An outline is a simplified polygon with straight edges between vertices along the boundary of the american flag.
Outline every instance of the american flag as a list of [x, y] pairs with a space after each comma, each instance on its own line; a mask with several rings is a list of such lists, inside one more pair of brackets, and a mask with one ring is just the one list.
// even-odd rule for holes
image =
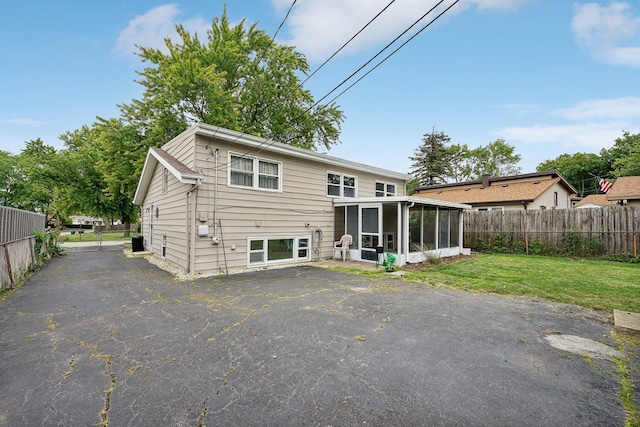
[[598, 177], [598, 183], [600, 187], [601, 191], [605, 192], [603, 193], [608, 193], [608, 192], [611, 188], [613, 184], [605, 179], [603, 178]]

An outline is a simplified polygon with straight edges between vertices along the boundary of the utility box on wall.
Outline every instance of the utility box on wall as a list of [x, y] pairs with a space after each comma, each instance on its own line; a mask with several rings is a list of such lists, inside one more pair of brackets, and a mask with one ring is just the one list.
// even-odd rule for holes
[[206, 225], [202, 225], [198, 226], [198, 236], [203, 237], [207, 237], [209, 234], [209, 227]]

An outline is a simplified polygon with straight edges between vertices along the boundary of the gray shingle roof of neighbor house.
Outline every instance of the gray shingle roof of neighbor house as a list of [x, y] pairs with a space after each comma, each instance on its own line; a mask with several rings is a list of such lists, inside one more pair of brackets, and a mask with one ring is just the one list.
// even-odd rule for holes
[[[232, 143], [236, 146], [246, 146], [246, 155], [251, 156], [263, 152], [271, 152], [313, 161], [335, 168], [344, 168], [407, 181], [411, 178], [410, 175], [347, 160], [285, 144], [272, 140], [254, 136], [208, 124], [198, 123], [174, 138], [185, 138], [193, 134]], [[190, 169], [160, 148], [150, 148], [146, 160], [134, 199], [134, 204], [142, 203], [156, 165], [159, 161], [175, 176], [182, 182], [196, 184], [198, 180], [203, 179], [204, 175]]]
[[486, 176], [480, 180], [420, 187], [416, 189], [417, 197], [428, 197], [460, 203], [487, 203], [533, 201], [553, 185], [560, 182], [571, 193], [577, 193], [576, 189], [561, 175], [556, 171], [545, 171], [525, 174], [501, 177], [492, 177]]
[[617, 178], [607, 195], [607, 200], [639, 199], [640, 199], [640, 176], [630, 176], [624, 177]]

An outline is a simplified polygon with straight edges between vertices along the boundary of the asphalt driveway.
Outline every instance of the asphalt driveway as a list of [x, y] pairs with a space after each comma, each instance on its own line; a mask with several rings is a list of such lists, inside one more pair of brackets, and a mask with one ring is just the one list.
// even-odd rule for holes
[[595, 313], [570, 306], [444, 290], [389, 277], [375, 279], [307, 266], [182, 282], [141, 258], [126, 258], [121, 251], [75, 252], [53, 260], [0, 306], [0, 426], [94, 426], [228, 426], [232, 425], [387, 426], [547, 426], [623, 426], [624, 411], [617, 394], [619, 385], [615, 364], [604, 358], [562, 350], [549, 344], [549, 336], [579, 337], [614, 348], [609, 326]]

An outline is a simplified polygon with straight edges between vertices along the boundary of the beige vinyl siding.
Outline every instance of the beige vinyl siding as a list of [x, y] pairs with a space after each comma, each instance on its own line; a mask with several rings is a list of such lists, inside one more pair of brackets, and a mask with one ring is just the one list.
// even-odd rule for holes
[[[195, 218], [189, 220], [188, 191], [193, 188], [191, 184], [181, 184], [176, 177], [170, 174], [167, 194], [162, 194], [162, 167], [159, 163], [155, 170], [142, 207], [143, 234], [148, 232], [148, 214], [144, 210], [152, 203], [161, 210], [158, 218], [154, 218], [154, 236], [153, 253], [162, 256], [162, 236], [167, 235], [166, 260], [185, 270], [189, 270], [189, 225], [194, 222], [195, 246], [192, 250], [195, 268], [191, 273], [218, 273], [225, 270], [234, 271], [255, 267], [248, 267], [248, 238], [309, 238], [309, 259], [313, 261], [318, 255], [313, 251], [312, 240], [315, 228], [321, 230], [323, 236], [320, 253], [321, 258], [333, 257], [334, 218], [333, 199], [327, 195], [327, 172], [331, 171], [357, 177], [357, 197], [375, 197], [375, 181], [395, 183], [398, 196], [406, 195], [404, 181], [346, 168], [337, 168], [325, 163], [271, 152], [265, 146], [261, 152], [240, 144], [203, 137], [191, 133], [181, 140], [170, 141], [161, 148], [194, 171], [201, 171], [206, 176], [193, 193], [196, 204]], [[228, 174], [229, 150], [236, 154], [277, 162], [281, 165], [281, 191], [268, 191], [228, 186]], [[201, 237], [196, 234], [199, 225], [209, 226], [209, 235]], [[217, 207], [214, 221], [215, 172], [218, 180]], [[218, 170], [213, 152], [219, 148]], [[212, 239], [214, 231], [218, 238], [217, 245]]]
[[[267, 191], [234, 187], [228, 186], [227, 164], [229, 147], [225, 144], [212, 144], [213, 148], [220, 148], [218, 176], [218, 204], [217, 219], [221, 222], [217, 232], [221, 238], [219, 244], [213, 245], [210, 238], [197, 238], [197, 245], [196, 272], [217, 272], [226, 255], [227, 269], [234, 270], [247, 268], [247, 252], [248, 238], [273, 237], [307, 237], [311, 239], [313, 228], [319, 227], [323, 233], [321, 256], [327, 257], [332, 255], [333, 217], [332, 199], [326, 196], [326, 168], [311, 162], [265, 152], [261, 152], [249, 157], [258, 157], [267, 161], [282, 162], [282, 192]], [[197, 147], [198, 159], [197, 167], [207, 170], [207, 177], [198, 190], [198, 212], [205, 205], [209, 207], [207, 225], [213, 227], [214, 170], [214, 160], [204, 148], [207, 144], [207, 140], [200, 140]], [[243, 154], [247, 151], [234, 146], [231, 152]], [[310, 249], [310, 258], [315, 256]]]
[[[187, 248], [186, 231], [187, 220], [186, 193], [192, 186], [180, 183], [175, 176], [169, 174], [168, 181], [167, 193], [162, 195], [162, 177], [163, 165], [157, 164], [142, 209], [142, 232], [145, 239], [146, 249], [151, 250], [157, 256], [162, 257], [163, 234], [166, 236], [166, 260], [171, 262], [184, 269], [187, 269]], [[145, 211], [153, 204], [154, 209], [153, 218], [153, 247], [149, 246], [149, 227], [149, 212]], [[157, 208], [159, 212], [157, 219], [154, 215]]]
[[[375, 197], [375, 182], [381, 180], [380, 176], [342, 168], [332, 168], [328, 165], [311, 161], [268, 152], [248, 153], [247, 157], [256, 157], [269, 161], [280, 162], [282, 166], [282, 192], [267, 191], [228, 186], [227, 164], [229, 160], [228, 150], [243, 155], [247, 150], [199, 138], [196, 151], [197, 159], [196, 168], [207, 171], [207, 177], [198, 190], [198, 212], [205, 204], [208, 208], [207, 224], [213, 233], [214, 168], [216, 162], [205, 148], [208, 142], [211, 149], [219, 148], [218, 189], [218, 205], [217, 218], [222, 226], [217, 230], [221, 240], [217, 245], [213, 245], [210, 238], [196, 238], [196, 272], [218, 272], [226, 257], [227, 269], [234, 270], [247, 268], [248, 238], [275, 237], [289, 238], [307, 237], [311, 247], [314, 228], [320, 228], [323, 236], [320, 249], [320, 258], [333, 257], [333, 198], [327, 195], [327, 172], [331, 171], [357, 177], [357, 196], [362, 197]], [[385, 178], [386, 182], [396, 183], [398, 196], [406, 193], [402, 181]], [[310, 260], [318, 255], [309, 247]]]
[[161, 148], [172, 155], [176, 159], [191, 169], [195, 169], [195, 155], [193, 143], [195, 136], [193, 135], [189, 135], [181, 140], [173, 140], [162, 146]]
[[571, 207], [570, 195], [564, 186], [559, 183], [556, 183], [548, 189], [533, 202], [528, 207], [528, 209], [533, 209], [537, 210], [541, 208], [541, 206], [545, 206], [546, 209], [554, 209], [554, 192], [558, 192], [558, 204], [555, 208], [558, 209], [566, 209]]
[[524, 210], [524, 206], [522, 203], [512, 204], [506, 203], [499, 206], [502, 206], [504, 210]]

